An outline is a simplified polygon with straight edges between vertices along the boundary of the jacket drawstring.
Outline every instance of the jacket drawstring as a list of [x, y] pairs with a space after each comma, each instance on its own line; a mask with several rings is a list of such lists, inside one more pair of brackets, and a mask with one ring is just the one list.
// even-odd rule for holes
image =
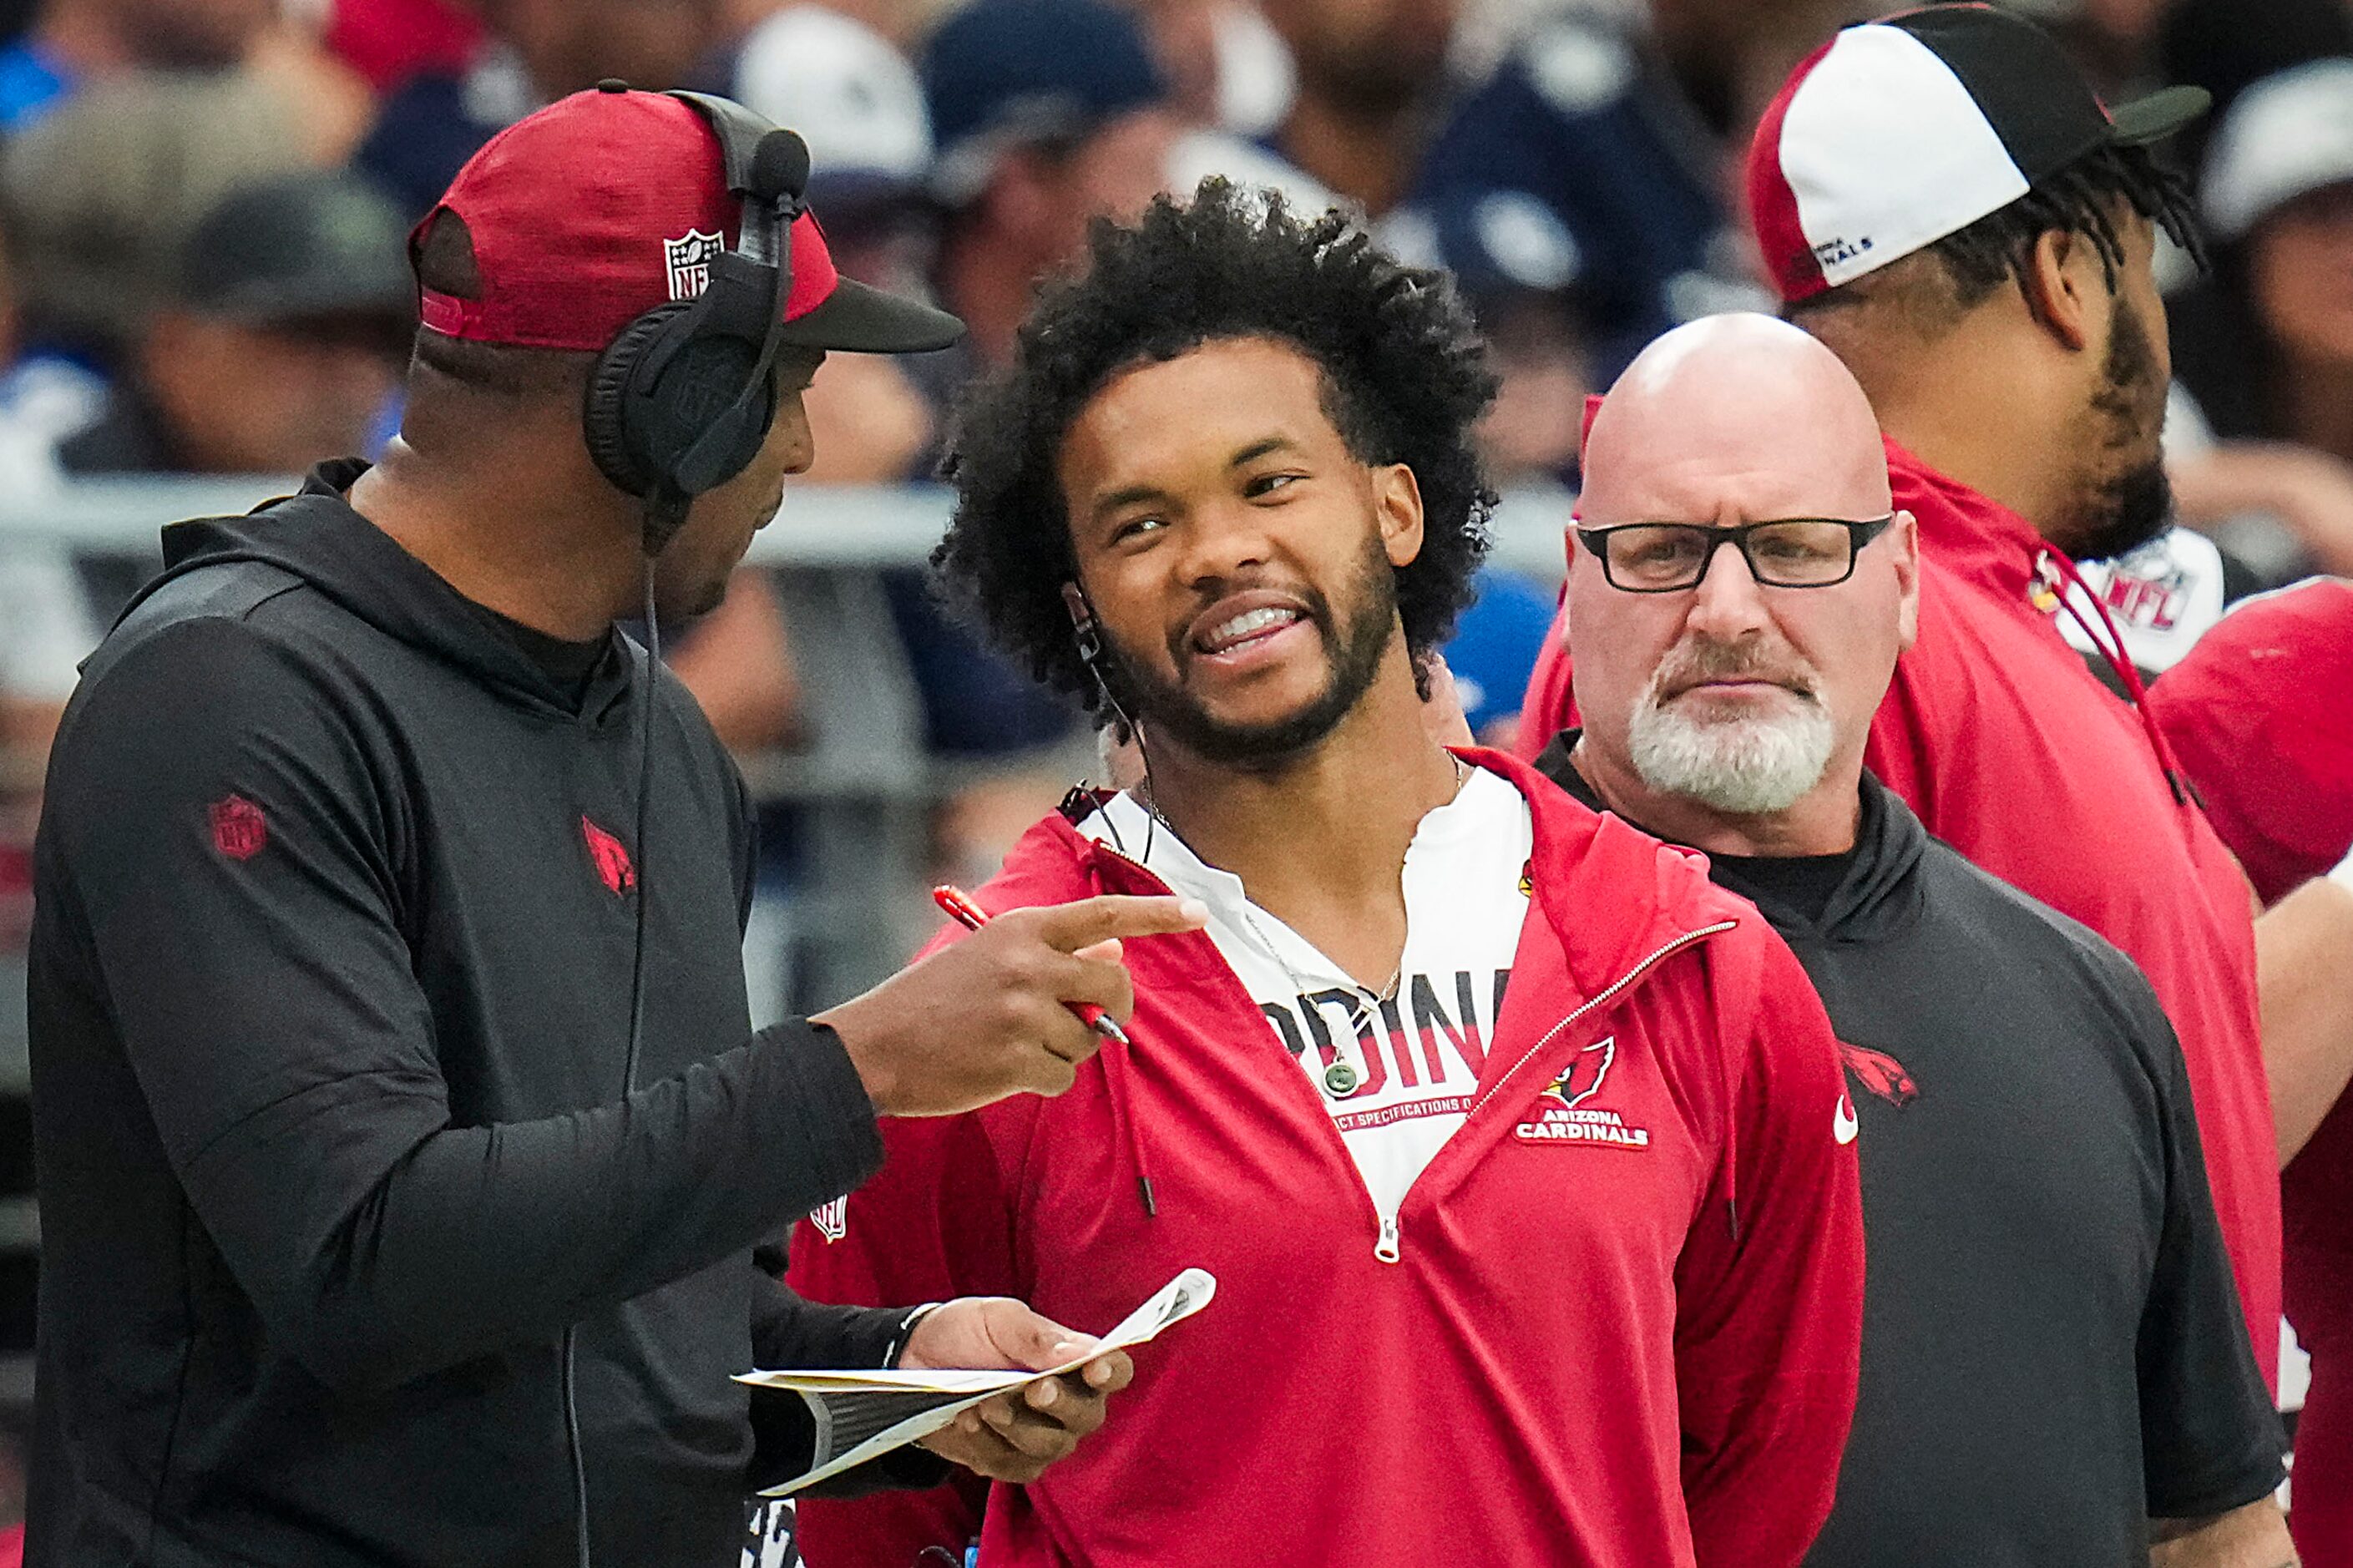
[[[2204, 804], [2179, 767], [2170, 745], [2149, 710], [2145, 685], [2104, 602], [2065, 552], [2046, 546], [2037, 565], [2077, 590], [2073, 595], [2060, 588], [2054, 593], [2061, 605], [2098, 651], [2126, 692], [2138, 721], [2156, 754], [2178, 805]], [[2096, 628], [2075, 602], [2078, 594], [2090, 606], [2098, 622]]]
[[1126, 1078], [1132, 1066], [1127, 1056], [1134, 1048], [1132, 1034], [1129, 1044], [1106, 1043], [1097, 1056], [1103, 1064], [1108, 1097], [1129, 1158], [1135, 1170], [1138, 1191], [1146, 1219], [1156, 1217], [1157, 1208], [1154, 1184], [1145, 1163], [1143, 1142]]
[[1739, 1159], [1738, 1149], [1739, 1119], [1737, 1105], [1732, 1081], [1732, 1069], [1725, 1062], [1721, 1052], [1707, 1053], [1715, 1066], [1725, 1109], [1725, 1209], [1730, 1243], [1736, 1247], [1742, 1237], [1737, 1207]]

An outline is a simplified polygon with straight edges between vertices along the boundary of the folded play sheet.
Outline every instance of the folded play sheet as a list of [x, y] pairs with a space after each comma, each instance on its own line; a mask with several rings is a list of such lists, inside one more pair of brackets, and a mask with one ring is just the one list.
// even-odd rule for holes
[[1212, 1275], [1192, 1267], [1182, 1271], [1081, 1356], [1046, 1371], [907, 1370], [858, 1369], [754, 1372], [736, 1379], [754, 1387], [796, 1392], [807, 1402], [818, 1425], [817, 1454], [833, 1456], [808, 1471], [765, 1492], [768, 1496], [788, 1495], [939, 1430], [965, 1410], [993, 1394], [1071, 1371], [1105, 1353], [1143, 1343], [1208, 1304], [1217, 1287]]

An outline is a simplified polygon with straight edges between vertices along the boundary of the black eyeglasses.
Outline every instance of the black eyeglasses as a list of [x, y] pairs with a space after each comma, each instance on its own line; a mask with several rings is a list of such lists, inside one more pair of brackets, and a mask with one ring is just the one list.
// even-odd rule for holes
[[1794, 588], [1826, 587], [1851, 578], [1858, 552], [1893, 522], [1893, 513], [1873, 520], [1793, 519], [1767, 521], [1732, 527], [1648, 522], [1575, 531], [1585, 548], [1601, 562], [1606, 579], [1613, 588], [1630, 593], [1669, 593], [1693, 588], [1704, 579], [1720, 545], [1735, 543], [1759, 585]]

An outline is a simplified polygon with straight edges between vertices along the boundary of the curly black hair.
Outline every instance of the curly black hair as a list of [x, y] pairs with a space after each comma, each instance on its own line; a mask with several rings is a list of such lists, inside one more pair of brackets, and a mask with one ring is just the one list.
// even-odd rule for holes
[[1143, 363], [1167, 362], [1213, 341], [1270, 337], [1296, 346], [1324, 369], [1326, 408], [1352, 456], [1366, 464], [1403, 464], [1414, 473], [1425, 508], [1421, 552], [1396, 574], [1397, 604], [1419, 676], [1424, 655], [1450, 636], [1486, 548], [1494, 494], [1485, 481], [1471, 433], [1497, 390], [1470, 314], [1444, 274], [1401, 266], [1342, 212], [1299, 216], [1275, 194], [1243, 190], [1213, 176], [1184, 205], [1162, 195], [1132, 227], [1096, 221], [1084, 273], [1048, 287], [1020, 333], [1011, 368], [967, 395], [943, 471], [957, 489], [954, 520], [931, 561], [943, 595], [1028, 664], [1036, 679], [1095, 710], [1101, 696], [1076, 650], [1060, 586], [1076, 576], [1067, 507], [1056, 473], [1066, 432], [1092, 398], [1116, 374]]

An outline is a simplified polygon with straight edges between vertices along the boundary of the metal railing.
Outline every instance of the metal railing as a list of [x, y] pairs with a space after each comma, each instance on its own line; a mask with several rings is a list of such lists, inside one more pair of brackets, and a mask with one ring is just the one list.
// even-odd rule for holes
[[[888, 974], [933, 922], [919, 886], [930, 811], [975, 771], [926, 754], [920, 695], [877, 575], [885, 569], [922, 566], [946, 526], [950, 492], [936, 485], [857, 487], [791, 486], [778, 516], [754, 538], [748, 562], [773, 570], [803, 687], [802, 747], [744, 761], [753, 793], [765, 802], [790, 802], [807, 813], [807, 874], [796, 894], [797, 1003], [813, 1006], [841, 998]], [[155, 558], [159, 527], [178, 518], [239, 513], [299, 486], [292, 477], [142, 476], [76, 480], [44, 491], [0, 496], [0, 551], [12, 540], [37, 541], [87, 553]], [[1493, 564], [1544, 581], [1557, 581], [1572, 496], [1557, 487], [1529, 487], [1510, 492], [1495, 516]], [[0, 1047], [0, 1087], [14, 1077], [11, 1052]]]
[[[284, 477], [134, 476], [76, 480], [33, 494], [0, 495], [0, 538], [42, 539], [109, 553], [153, 553], [159, 527], [179, 518], [237, 514], [297, 488], [299, 479]], [[949, 514], [949, 491], [938, 485], [874, 486], [792, 486], [776, 518], [755, 537], [748, 561], [758, 565], [837, 569], [920, 565], [943, 532]], [[1492, 563], [1541, 580], [1556, 582], [1563, 571], [1563, 532], [1575, 498], [1557, 485], [1532, 484], [1511, 489], [1496, 514]]]

